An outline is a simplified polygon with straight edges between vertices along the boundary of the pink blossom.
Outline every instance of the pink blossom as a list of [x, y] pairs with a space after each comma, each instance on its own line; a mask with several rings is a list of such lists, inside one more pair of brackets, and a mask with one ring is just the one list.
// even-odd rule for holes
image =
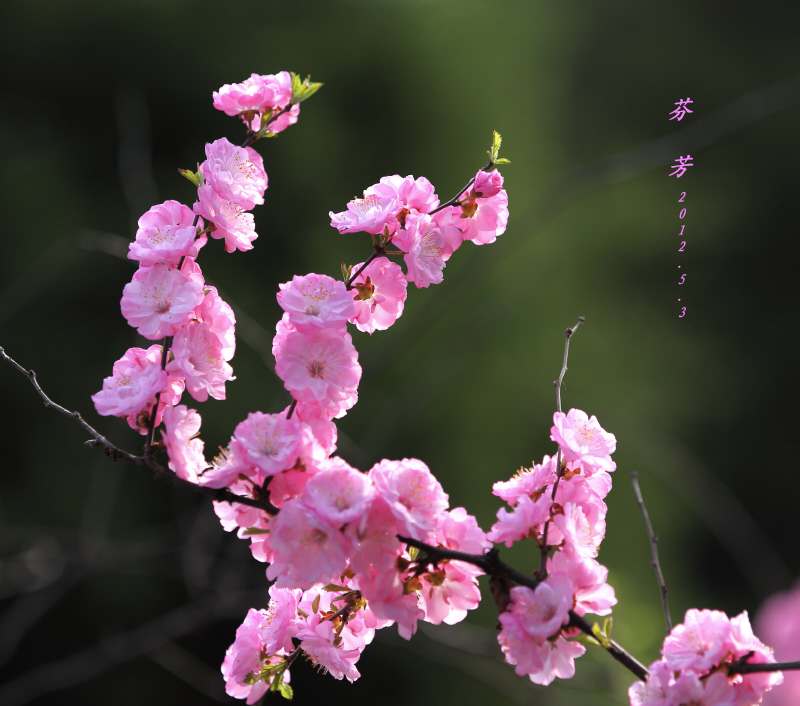
[[397, 537], [397, 524], [391, 509], [387, 502], [379, 496], [375, 496], [372, 501], [368, 510], [359, 520], [348, 525], [345, 533], [351, 542], [350, 555], [350, 566], [358, 574], [369, 576], [373, 568], [379, 572], [385, 572], [395, 565], [397, 559], [401, 552], [401, 545]]
[[[250, 609], [242, 625], [237, 629], [235, 642], [228, 648], [222, 667], [222, 672], [226, 682], [226, 690], [228, 694], [237, 698], [247, 698], [247, 704], [254, 704], [265, 693], [269, 686], [269, 679], [263, 681], [259, 679], [263, 668], [269, 664], [279, 663], [280, 659], [265, 655], [261, 634], [265, 626], [266, 612]], [[288, 684], [288, 671], [283, 677]], [[254, 684], [252, 679], [258, 679]]]
[[[309, 426], [314, 437], [326, 454], [331, 454], [335, 451], [338, 434], [336, 426], [329, 416], [329, 410], [315, 402], [309, 403], [297, 402], [294, 413], [297, 419]], [[288, 413], [288, 409], [283, 412]]]
[[346, 567], [347, 544], [340, 531], [321, 519], [298, 499], [287, 500], [271, 524], [270, 544], [276, 558], [266, 571], [268, 580], [277, 579], [280, 586], [295, 586], [306, 589], [319, 582], [329, 582], [334, 576], [343, 572]]
[[[290, 107], [282, 110], [268, 123], [266, 135], [274, 135], [279, 133], [297, 122], [301, 106], [299, 104], [295, 104]], [[261, 117], [255, 117], [249, 124], [251, 131], [258, 132], [261, 128]]]
[[476, 518], [468, 514], [462, 506], [442, 513], [439, 517], [435, 533], [436, 543], [450, 549], [467, 553], [481, 555], [492, 548], [492, 542], [488, 540], [486, 535], [478, 525]]
[[194, 224], [195, 216], [191, 209], [173, 200], [168, 200], [162, 204], [154, 206], [139, 219], [135, 241], [129, 245], [128, 259], [139, 260], [141, 266], [151, 266], [160, 262], [176, 267], [183, 256], [197, 257], [199, 250], [207, 241], [206, 235], [197, 237], [198, 227]]
[[573, 589], [571, 581], [564, 574], [556, 574], [550, 576], [540, 583], [535, 590], [522, 586], [516, 586], [511, 589], [511, 601], [508, 610], [519, 617], [522, 628], [532, 637], [543, 640], [556, 634], [569, 620], [569, 612], [573, 604]]
[[271, 477], [268, 488], [269, 492], [270, 501], [276, 508], [282, 508], [286, 501], [300, 496], [313, 473], [308, 471], [304, 468], [293, 468]]
[[564, 477], [559, 485], [556, 493], [555, 502], [563, 507], [570, 503], [580, 508], [584, 516], [591, 527], [594, 534], [602, 537], [605, 532], [605, 520], [607, 512], [607, 507], [605, 503], [594, 491], [594, 485], [584, 476], [576, 475], [568, 479]]
[[572, 584], [574, 596], [574, 604], [573, 608], [578, 615], [583, 615], [588, 612], [598, 615], [610, 615], [611, 607], [617, 603], [613, 587], [607, 583], [608, 569], [600, 564], [594, 558], [570, 555], [562, 551], [557, 551], [549, 561], [548, 569], [551, 574], [564, 574]]
[[557, 677], [564, 679], [573, 677], [575, 672], [574, 659], [585, 653], [585, 648], [579, 643], [565, 640], [560, 634], [556, 640], [538, 641], [530, 636], [523, 628], [523, 618], [510, 612], [504, 612], [498, 617], [502, 627], [498, 640], [509, 664], [515, 665], [515, 672], [520, 676], [528, 675], [532, 682], [544, 685], [550, 684]]
[[311, 478], [306, 485], [302, 496], [304, 504], [313, 510], [324, 520], [337, 527], [353, 522], [358, 522], [367, 511], [375, 491], [367, 475], [351, 467], [338, 457], [324, 463], [320, 471]]
[[689, 609], [686, 613], [683, 623], [675, 626], [672, 631], [664, 640], [662, 654], [667, 664], [676, 671], [685, 669], [708, 670], [721, 661], [730, 649], [731, 626], [728, 617], [722, 611]]
[[392, 242], [405, 253], [404, 258], [407, 268], [407, 278], [419, 288], [427, 287], [431, 284], [439, 284], [443, 279], [442, 271], [449, 256], [461, 245], [462, 237], [457, 228], [448, 225], [440, 226], [426, 214], [416, 215], [411, 214], [406, 217], [404, 229], [397, 231]]
[[334, 678], [339, 679], [345, 677], [351, 682], [358, 678], [360, 674], [354, 665], [358, 660], [361, 653], [357, 650], [348, 650], [335, 646], [334, 642], [338, 636], [335, 632], [332, 621], [322, 620], [318, 614], [312, 614], [306, 620], [298, 622], [297, 639], [301, 641], [300, 645], [314, 664], [327, 670]]
[[540, 645], [536, 643], [535, 648], [539, 654], [543, 666], [537, 671], [528, 673], [530, 680], [535, 683], [543, 685], [549, 684], [557, 677], [563, 679], [573, 678], [575, 671], [574, 660], [585, 653], [585, 648], [581, 643], [565, 640], [564, 636], [559, 636], [555, 641], [546, 640]]
[[504, 508], [500, 508], [497, 513], [498, 522], [494, 524], [487, 535], [488, 539], [493, 542], [503, 542], [510, 548], [515, 542], [529, 537], [538, 535], [540, 526], [549, 519], [552, 502], [550, 495], [543, 494], [535, 501], [525, 494], [520, 497], [515, 508], [510, 513]]
[[[746, 662], [752, 664], [774, 663], [776, 660], [772, 649], [764, 644], [754, 635], [746, 610], [739, 615], [731, 618], [731, 659], [738, 659], [748, 655]], [[735, 682], [738, 703], [747, 702], [758, 703], [762, 696], [774, 687], [784, 682], [784, 672], [765, 672], [745, 675], [741, 676], [741, 682]], [[777, 692], [781, 701], [784, 697], [781, 691], [791, 695], [791, 689], [785, 687]], [[787, 681], [796, 672], [789, 670], [785, 675]], [[771, 700], [768, 696], [764, 703], [769, 704]], [[788, 658], [781, 657], [781, 660], [791, 661]]]
[[553, 542], [557, 544], [563, 536], [564, 545], [561, 550], [571, 556], [590, 557], [596, 557], [605, 532], [605, 524], [604, 520], [593, 524], [588, 521], [580, 506], [572, 503], [568, 503], [563, 506], [563, 513], [556, 514], [553, 519], [554, 530], [558, 530], [561, 534], [553, 533]]
[[365, 196], [388, 197], [395, 199], [403, 209], [409, 212], [428, 213], [439, 205], [439, 200], [431, 183], [424, 176], [417, 179], [410, 175], [404, 178], [397, 175], [382, 177], [379, 184], [374, 185], [365, 190]]
[[222, 199], [232, 202], [247, 211], [251, 210], [257, 205], [264, 203], [263, 195], [268, 185], [268, 181], [261, 155], [252, 148], [235, 146], [225, 138], [221, 138], [205, 146], [207, 160], [200, 165], [200, 169], [206, 181]]
[[[402, 315], [407, 294], [407, 282], [400, 266], [381, 256], [370, 262], [353, 281], [351, 294], [354, 299], [355, 311], [349, 320], [361, 331], [372, 334], [375, 330], [386, 330]], [[357, 272], [363, 263], [353, 266], [353, 272]]]
[[424, 618], [424, 612], [419, 606], [419, 597], [416, 591], [406, 591], [403, 577], [395, 570], [380, 571], [373, 571], [371, 576], [366, 574], [359, 574], [356, 579], [358, 588], [367, 600], [371, 611], [380, 619], [396, 622], [400, 636], [407, 640], [416, 632], [418, 620]]
[[163, 264], [157, 264], [151, 267], [142, 267], [134, 274], [132, 282], [124, 287], [121, 303], [122, 313], [130, 325], [146, 338], [153, 340], [175, 335], [188, 321], [194, 309], [203, 299], [202, 287], [181, 273]]
[[261, 611], [261, 620], [259, 621], [260, 637], [263, 647], [267, 654], [274, 654], [281, 652], [288, 654], [295, 648], [291, 639], [296, 634], [297, 610], [303, 592], [299, 589], [292, 589], [280, 588], [273, 584], [269, 589], [270, 600], [267, 609]]
[[215, 287], [205, 285], [204, 290], [204, 297], [200, 305], [195, 308], [193, 319], [207, 323], [211, 332], [215, 334], [222, 345], [222, 358], [227, 361], [231, 360], [235, 352], [235, 316], [231, 307], [219, 296]]
[[230, 443], [227, 448], [220, 447], [220, 454], [215, 457], [203, 474], [202, 484], [212, 488], [229, 488], [232, 492], [242, 495], [250, 495], [252, 491], [252, 480], [243, 481], [242, 477], [246, 474], [255, 475], [252, 471], [252, 467], [248, 462], [240, 446]]
[[289, 316], [289, 321], [296, 330], [310, 334], [319, 329], [345, 330], [347, 320], [353, 316], [354, 308], [352, 297], [342, 282], [326, 275], [312, 274], [302, 276], [295, 275], [291, 282], [281, 283], [277, 298], [279, 304]]
[[245, 210], [234, 202], [221, 197], [209, 183], [198, 188], [198, 201], [193, 206], [194, 211], [212, 223], [215, 229], [210, 232], [212, 238], [225, 240], [225, 247], [227, 252], [232, 252], [236, 250], [245, 251], [252, 249], [252, 241], [258, 237], [255, 231], [253, 215]]
[[477, 245], [487, 244], [495, 241], [497, 237], [505, 232], [508, 219], [508, 198], [505, 189], [490, 198], [468, 198], [458, 207], [449, 207], [447, 217], [450, 225], [457, 227], [462, 232], [463, 240], [470, 240]]
[[354, 403], [354, 395], [361, 376], [361, 367], [358, 363], [356, 351], [349, 333], [325, 329], [321, 329], [311, 335], [297, 331], [289, 332], [279, 343], [280, 332], [276, 339], [276, 374], [282, 379], [287, 390], [300, 402], [311, 403], [316, 402], [337, 414]]
[[690, 672], [682, 672], [677, 678], [675, 683], [668, 688], [669, 704], [690, 704], [694, 706], [737, 706], [737, 694], [735, 688], [729, 683], [725, 674], [719, 672], [706, 677], [701, 680], [700, 676]]
[[104, 379], [102, 389], [91, 397], [99, 414], [105, 416], [121, 416], [136, 415], [155, 405], [156, 395], [164, 389], [168, 382], [167, 374], [161, 367], [161, 345], [155, 344], [147, 350], [139, 348], [131, 348], [114, 364], [112, 376]]
[[219, 339], [211, 330], [206, 322], [192, 323], [175, 335], [171, 351], [175, 358], [167, 366], [168, 371], [176, 375], [184, 375], [186, 379], [186, 390], [199, 402], [207, 401], [209, 395], [218, 400], [225, 399], [225, 382], [234, 379], [232, 368], [224, 359], [222, 353], [222, 345]]
[[415, 459], [404, 459], [400, 461], [382, 460], [369, 471], [369, 477], [373, 481], [378, 495], [387, 502], [397, 521], [399, 533], [423, 541], [429, 532], [435, 528], [440, 514], [448, 507], [448, 497], [444, 492], [441, 485], [422, 461]]
[[668, 697], [669, 689], [674, 683], [674, 673], [665, 662], [659, 660], [652, 663], [649, 668], [649, 675], [646, 682], [636, 682], [629, 688], [628, 693], [631, 706], [669, 706]]
[[169, 468], [175, 472], [178, 477], [195, 483], [199, 483], [199, 475], [208, 465], [203, 454], [204, 442], [198, 438], [194, 438], [199, 432], [202, 420], [196, 410], [190, 409], [183, 405], [165, 408], [163, 420], [166, 428], [162, 433], [169, 457]]
[[346, 211], [335, 214], [329, 211], [332, 226], [338, 230], [340, 234], [346, 233], [363, 232], [375, 234], [383, 233], [386, 227], [391, 235], [398, 227], [397, 214], [401, 211], [402, 207], [396, 199], [390, 196], [366, 195], [362, 198], [356, 198], [349, 202]]
[[503, 176], [497, 169], [487, 172], [482, 169], [476, 174], [472, 187], [471, 194], [477, 198], [490, 198], [498, 194], [502, 190], [503, 184]]
[[530, 469], [521, 468], [509, 481], [496, 482], [493, 486], [493, 493], [513, 506], [517, 504], [522, 496], [526, 496], [535, 501], [542, 495], [548, 486], [555, 482], [557, 469], [557, 457], [545, 456], [542, 464], [536, 464]]
[[598, 470], [611, 471], [615, 470], [616, 465], [610, 458], [610, 454], [616, 450], [616, 440], [614, 436], [601, 428], [595, 416], [589, 418], [585, 412], [572, 408], [567, 415], [559, 412], [554, 413], [554, 425], [551, 429], [551, 439], [561, 446], [566, 462], [580, 461], [584, 466]]
[[437, 625], [443, 622], [449, 625], [456, 624], [465, 618], [468, 611], [478, 607], [481, 597], [477, 577], [484, 572], [473, 565], [458, 561], [452, 561], [421, 575], [420, 604], [424, 611], [426, 621]]
[[[780, 661], [800, 661], [800, 641], [797, 637], [800, 633], [800, 582], [797, 582], [791, 590], [774, 594], [762, 604], [756, 618], [756, 625], [759, 633], [765, 641], [774, 647], [774, 658]], [[784, 673], [784, 682], [782, 687], [771, 692], [765, 696], [763, 702], [765, 706], [796, 706], [800, 701], [800, 671], [792, 670]]]
[[283, 71], [275, 75], [259, 75], [254, 73], [242, 83], [234, 84], [225, 84], [217, 91], [213, 92], [214, 107], [230, 116], [251, 112], [260, 113], [270, 109], [283, 108], [290, 102], [292, 95], [292, 80], [289, 72]]
[[300, 434], [297, 421], [287, 420], [284, 415], [275, 414], [267, 415], [260, 412], [249, 413], [246, 420], [238, 424], [233, 434], [233, 443], [240, 451], [247, 463], [256, 467], [259, 472], [255, 481], [257, 485], [261, 485], [266, 477], [271, 476], [293, 467], [296, 463]]

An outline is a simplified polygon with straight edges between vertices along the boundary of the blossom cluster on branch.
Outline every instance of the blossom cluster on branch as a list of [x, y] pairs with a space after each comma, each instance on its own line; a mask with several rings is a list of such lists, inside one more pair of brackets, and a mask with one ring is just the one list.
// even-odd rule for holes
[[[252, 250], [256, 235], [252, 209], [263, 202], [268, 180], [260, 154], [250, 145], [297, 122], [300, 103], [321, 87], [286, 71], [223, 86], [213, 95], [215, 108], [242, 119], [248, 134], [242, 147], [221, 138], [208, 145], [198, 171], [180, 170], [198, 189], [191, 207], [169, 200], [144, 213], [128, 254], [140, 267], [122, 293], [121, 314], [145, 339], [162, 342], [126, 351], [93, 399], [98, 413], [122, 417], [146, 438], [145, 460], [164, 447], [171, 471], [184, 482], [237, 495], [243, 502], [214, 501], [222, 527], [249, 541], [254, 559], [268, 564], [269, 606], [249, 611], [221, 665], [228, 693], [252, 704], [273, 690], [291, 699], [290, 666], [301, 655], [337, 679], [358, 679], [356, 663], [377, 629], [393, 625], [409, 640], [420, 622], [459, 623], [481, 600], [477, 577], [488, 572], [499, 611], [499, 646], [517, 673], [541, 685], [572, 676], [586, 641], [601, 645], [643, 679], [630, 688], [631, 704], [730, 706], [753, 704], [782, 679], [780, 673], [737, 673], [741, 666], [775, 663], [771, 651], [752, 634], [746, 613], [731, 619], [716, 611], [691, 611], [666, 639], [661, 659], [647, 670], [609, 638], [610, 628], [589, 624], [583, 615], [608, 616], [617, 601], [606, 570], [596, 559], [604, 533], [616, 438], [580, 409], [561, 412], [560, 393], [550, 435], [556, 454], [494, 486], [493, 493], [505, 502], [488, 534], [464, 508], [449, 508], [449, 497], [425, 463], [418, 459], [382, 460], [364, 473], [336, 455], [337, 423], [357, 401], [362, 371], [348, 325], [368, 334], [387, 329], [402, 315], [409, 282], [422, 289], [442, 282], [446, 263], [464, 241], [488, 245], [504, 233], [508, 220], [508, 199], [499, 170], [500, 136], [495, 132], [488, 161], [453, 198], [442, 203], [426, 177], [387, 175], [329, 218], [337, 233], [367, 233], [372, 251], [361, 263], [343, 267], [343, 280], [315, 272], [296, 276], [279, 286], [277, 300], [283, 311], [272, 343], [276, 371], [293, 401], [279, 413], [252, 412], [236, 426], [228, 445], [210, 462], [205, 457], [198, 412], [180, 403], [184, 392], [199, 402], [224, 399], [236, 345], [234, 311], [204, 279], [197, 259], [211, 239], [223, 240], [227, 253]], [[525, 539], [535, 542], [542, 561], [533, 576], [522, 575], [498, 561], [494, 543], [510, 546]], [[401, 255], [404, 267], [389, 258]]]

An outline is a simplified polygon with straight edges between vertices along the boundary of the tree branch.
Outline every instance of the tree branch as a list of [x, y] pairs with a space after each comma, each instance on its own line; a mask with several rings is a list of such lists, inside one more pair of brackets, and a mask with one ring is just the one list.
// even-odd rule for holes
[[672, 623], [667, 599], [668, 590], [660, 565], [657, 546], [658, 538], [654, 531], [651, 523], [649, 517], [638, 482], [638, 472], [634, 469], [631, 473], [631, 478], [637, 501], [641, 510], [646, 526], [650, 541], [651, 553], [651, 564], [655, 570], [657, 579], [660, 589], [667, 630], [669, 634], [672, 630]]
[[746, 663], [729, 665], [728, 669], [728, 674], [747, 674], [779, 671], [800, 670], [800, 661], [792, 662], [755, 664]]
[[[535, 590], [544, 578], [527, 576], [500, 560], [498, 551], [495, 547], [483, 555], [475, 555], [430, 545], [415, 539], [398, 535], [398, 539], [408, 545], [424, 551], [426, 555], [415, 559], [416, 563], [437, 565], [440, 561], [449, 560], [463, 561], [478, 567], [488, 575], [503, 581], [509, 581]], [[609, 640], [608, 645], [603, 648], [614, 658], [641, 680], [646, 680], [649, 674], [648, 669], [613, 640]], [[571, 609], [569, 625], [594, 638], [593, 625]]]
[[143, 470], [151, 472], [156, 480], [168, 482], [175, 487], [187, 489], [206, 495], [217, 501], [234, 502], [261, 509], [270, 514], [275, 514], [276, 510], [266, 497], [252, 498], [238, 495], [225, 488], [218, 489], [196, 484], [178, 477], [175, 473], [159, 464], [151, 454], [138, 456], [119, 448], [87, 423], [77, 411], [70, 411], [50, 399], [40, 386], [33, 370], [27, 370], [4, 352], [4, 348], [0, 347], [0, 358], [10, 364], [29, 379], [34, 388], [43, 400], [45, 408], [52, 408], [64, 415], [78, 422], [78, 424], [94, 438], [84, 443], [88, 446], [103, 446], [106, 454], [115, 462], [119, 459], [127, 460]]

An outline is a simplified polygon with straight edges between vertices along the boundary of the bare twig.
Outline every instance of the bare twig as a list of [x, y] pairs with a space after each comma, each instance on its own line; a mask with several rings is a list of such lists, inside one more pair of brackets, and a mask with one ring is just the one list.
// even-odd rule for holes
[[[557, 390], [557, 412], [562, 413], [561, 392], [561, 388], [563, 383], [563, 379], [567, 370], [567, 365], [570, 340], [572, 336], [585, 321], [585, 318], [581, 316], [575, 326], [571, 328], [567, 328], [565, 334], [565, 344], [562, 368], [558, 380], [553, 383]], [[547, 575], [547, 560], [549, 553], [549, 548], [547, 543], [550, 520], [548, 519], [545, 523], [543, 530], [540, 551], [540, 566], [537, 572], [539, 578], [544, 579]], [[562, 466], [562, 452], [560, 446], [557, 455], [557, 477], [552, 490], [552, 498], [554, 501], [562, 475], [561, 464]]]
[[139, 456], [120, 449], [86, 422], [78, 411], [72, 412], [52, 401], [43, 390], [37, 381], [35, 371], [27, 370], [6, 354], [0, 346], [0, 359], [5, 360], [28, 378], [44, 402], [45, 407], [54, 409], [64, 415], [78, 422], [93, 438], [85, 443], [89, 446], [103, 446], [107, 455], [114, 461], [121, 459], [127, 460], [144, 470], [151, 472], [156, 480], [165, 481], [176, 487], [188, 489], [206, 495], [217, 501], [234, 502], [261, 509], [270, 514], [274, 514], [276, 510], [265, 496], [251, 498], [235, 494], [226, 488], [217, 489], [197, 484], [180, 478], [169, 469], [156, 462], [152, 454]]
[[[523, 574], [499, 559], [498, 549], [491, 549], [484, 555], [473, 555], [440, 547], [435, 547], [413, 539], [398, 535], [399, 539], [406, 544], [424, 551], [425, 555], [416, 559], [416, 563], [436, 565], [443, 560], [453, 560], [462, 561], [477, 566], [487, 574], [502, 581], [509, 581], [535, 590], [543, 578], [527, 576]], [[608, 646], [603, 646], [608, 653], [641, 680], [646, 680], [649, 674], [648, 669], [613, 640], [608, 640]], [[569, 625], [590, 636], [595, 637], [592, 624], [571, 609]]]
[[580, 316], [575, 327], [566, 329], [565, 338], [565, 344], [562, 368], [558, 380], [553, 383], [557, 390], [557, 410], [560, 414], [562, 411], [561, 394], [561, 388], [563, 384], [563, 379], [567, 370], [567, 366], [570, 340], [573, 335], [585, 321], [585, 317]]
[[631, 473], [631, 478], [637, 501], [644, 519], [650, 541], [651, 553], [651, 564], [655, 570], [657, 579], [660, 589], [667, 630], [667, 634], [672, 631], [672, 623], [667, 599], [668, 589], [660, 565], [657, 546], [658, 538], [654, 531], [651, 523], [649, 517], [638, 482], [638, 472], [634, 469]]

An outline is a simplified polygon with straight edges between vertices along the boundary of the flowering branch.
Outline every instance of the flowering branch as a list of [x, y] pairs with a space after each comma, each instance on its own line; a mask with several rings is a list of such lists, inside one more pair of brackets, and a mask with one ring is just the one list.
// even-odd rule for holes
[[672, 624], [667, 597], [668, 589], [660, 565], [657, 547], [658, 538], [654, 531], [651, 523], [649, 517], [638, 482], [638, 472], [634, 470], [631, 473], [631, 478], [637, 500], [645, 522], [650, 542], [652, 559], [650, 564], [654, 567], [660, 589], [667, 630], [669, 634], [672, 630]]
[[4, 349], [0, 346], [0, 358], [10, 364], [29, 379], [34, 388], [42, 399], [46, 408], [51, 408], [78, 422], [93, 438], [84, 443], [88, 446], [103, 446], [106, 454], [114, 461], [121, 459], [131, 462], [141, 469], [151, 471], [156, 480], [167, 481], [175, 487], [188, 489], [208, 496], [218, 501], [235, 502], [263, 510], [272, 515], [277, 511], [265, 497], [251, 498], [234, 494], [226, 488], [217, 489], [196, 484], [178, 477], [175, 473], [156, 462], [152, 455], [137, 456], [116, 446], [85, 421], [79, 412], [69, 410], [51, 400], [39, 384], [34, 371], [26, 369], [5, 353]]
[[[420, 566], [435, 565], [446, 560], [464, 561], [478, 567], [488, 575], [502, 582], [512, 582], [535, 590], [544, 578], [527, 576], [500, 560], [498, 549], [491, 549], [484, 555], [474, 555], [439, 547], [435, 547], [408, 537], [398, 535], [398, 539], [407, 544], [425, 552], [425, 556], [414, 559]], [[610, 655], [640, 679], [645, 680], [649, 675], [647, 668], [611, 638], [600, 644]], [[569, 610], [569, 626], [577, 628], [586, 635], [596, 639], [597, 633], [593, 625], [573, 610]]]
[[[580, 316], [577, 323], [574, 327], [566, 329], [565, 336], [565, 344], [562, 368], [558, 380], [553, 383], [557, 390], [557, 412], [562, 413], [561, 392], [561, 388], [564, 376], [567, 370], [567, 365], [570, 340], [572, 336], [585, 321], [585, 317]], [[543, 580], [547, 575], [547, 560], [550, 549], [547, 542], [550, 521], [549, 520], [544, 523], [540, 553], [540, 566], [537, 572], [537, 576]], [[552, 498], [554, 501], [563, 472], [561, 467], [562, 457], [562, 451], [560, 445], [557, 456], [557, 477], [552, 490]]]

